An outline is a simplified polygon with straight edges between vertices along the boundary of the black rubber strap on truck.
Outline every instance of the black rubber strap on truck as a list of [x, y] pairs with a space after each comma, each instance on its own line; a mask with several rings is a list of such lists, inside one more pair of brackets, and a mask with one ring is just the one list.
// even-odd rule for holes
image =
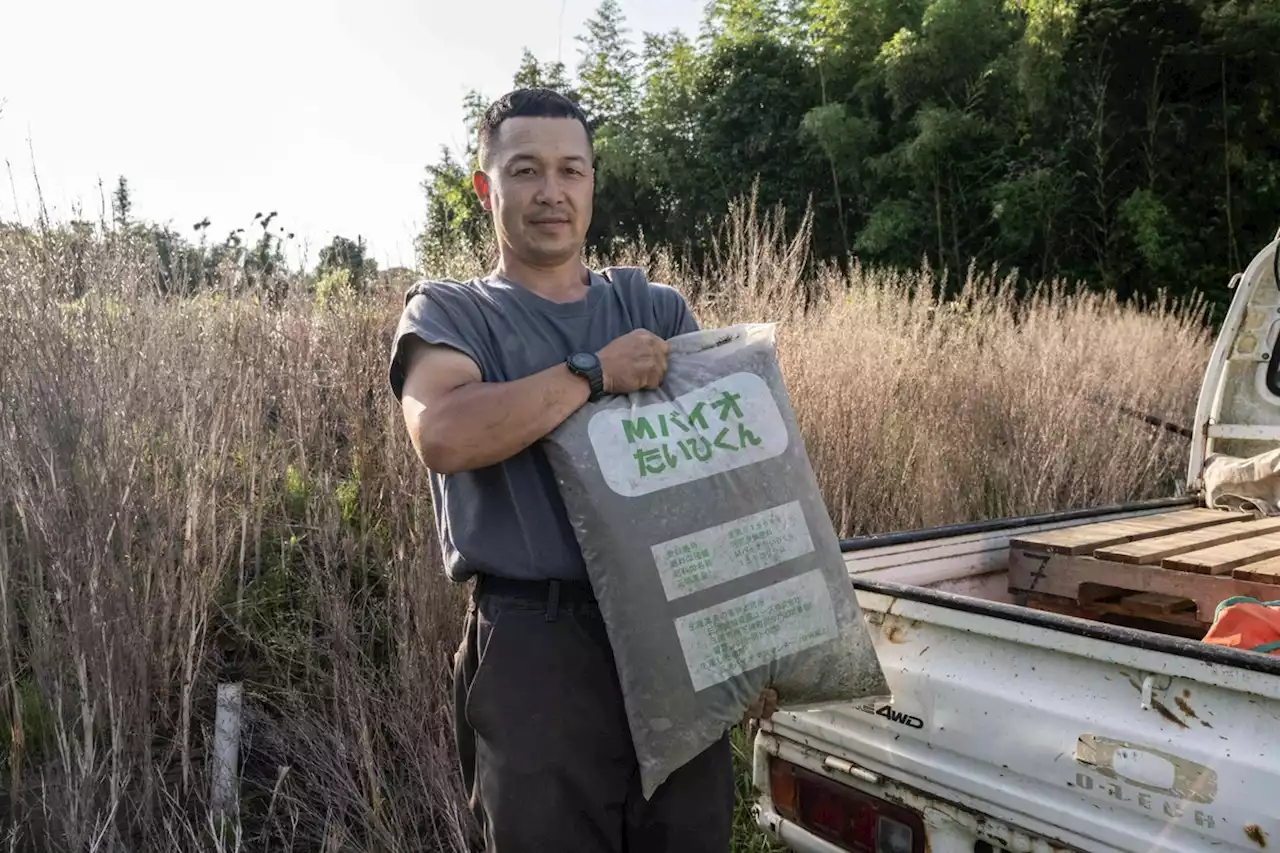
[[1193, 496], [1154, 499], [1106, 507], [1097, 507], [1058, 511], [1043, 514], [1019, 516], [963, 523], [852, 538], [841, 541], [841, 552], [850, 553], [892, 545], [919, 543], [958, 536], [1000, 531], [1042, 524], [1090, 518], [1101, 519], [1108, 515], [1193, 505], [1198, 504], [1198, 499]]

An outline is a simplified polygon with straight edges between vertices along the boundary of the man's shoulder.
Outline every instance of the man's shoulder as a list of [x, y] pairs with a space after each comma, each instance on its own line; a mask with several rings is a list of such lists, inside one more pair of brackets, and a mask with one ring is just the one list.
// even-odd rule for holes
[[645, 270], [636, 266], [617, 265], [603, 268], [600, 273], [629, 295], [645, 298], [663, 303], [683, 301], [683, 296], [677, 288], [669, 284], [650, 280]]
[[448, 277], [440, 278], [423, 277], [416, 279], [407, 289], [403, 300], [407, 308], [413, 300], [420, 297], [434, 301], [442, 301], [450, 303], [474, 303], [487, 297], [483, 287], [483, 278], [477, 277], [464, 281]]
[[696, 326], [683, 294], [673, 285], [649, 280], [645, 272], [637, 267], [606, 267], [603, 272], [621, 293], [622, 302], [629, 306], [632, 317], [647, 318], [641, 322], [652, 331], [668, 338], [693, 330]]

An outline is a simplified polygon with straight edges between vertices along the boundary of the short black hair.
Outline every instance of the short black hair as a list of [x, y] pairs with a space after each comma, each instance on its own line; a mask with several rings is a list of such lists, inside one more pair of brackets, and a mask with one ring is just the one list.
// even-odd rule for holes
[[589, 146], [593, 145], [593, 131], [583, 110], [574, 102], [560, 93], [546, 88], [522, 88], [507, 93], [489, 106], [480, 119], [477, 130], [477, 159], [482, 169], [502, 123], [511, 118], [524, 117], [568, 118], [579, 121], [586, 132]]

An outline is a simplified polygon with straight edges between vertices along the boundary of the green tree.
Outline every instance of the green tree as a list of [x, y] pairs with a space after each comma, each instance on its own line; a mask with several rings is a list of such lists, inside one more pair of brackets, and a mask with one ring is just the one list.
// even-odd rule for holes
[[704, 32], [720, 42], [758, 38], [776, 38], [781, 32], [787, 17], [779, 0], [712, 0], [707, 5], [707, 12], [704, 24]]
[[[427, 176], [422, 185], [427, 199], [426, 223], [416, 242], [420, 263], [427, 267], [433, 266], [461, 247], [474, 244], [479, 241], [484, 229], [488, 224], [485, 212], [474, 192], [472, 185], [472, 170], [466, 168], [446, 149], [442, 149], [440, 161], [427, 167]], [[474, 158], [474, 151], [468, 151], [469, 158]]]
[[132, 198], [126, 177], [122, 175], [118, 177], [117, 185], [112, 195], [112, 204], [113, 220], [117, 228], [123, 230], [129, 226], [132, 207]]
[[703, 68], [703, 58], [689, 39], [678, 31], [665, 34], [649, 34], [645, 36], [642, 58], [642, 98], [639, 108], [640, 135], [636, 160], [637, 180], [649, 189], [647, 210], [649, 214], [644, 233], [649, 239], [662, 244], [682, 246], [693, 237], [705, 208], [704, 198], [687, 190], [696, 185], [694, 174], [698, 159], [698, 84]]
[[[756, 189], [759, 206], [786, 205], [792, 227], [811, 208], [812, 244], [819, 256], [915, 266], [925, 254], [956, 284], [970, 263], [1036, 278], [1061, 277], [1131, 298], [1166, 290], [1178, 296], [1201, 292], [1220, 308], [1228, 295], [1221, 286], [1280, 226], [1280, 123], [1273, 120], [1280, 89], [1280, 0], [711, 0], [697, 39], [676, 32], [645, 34], [633, 46], [618, 0], [605, 0], [580, 38], [583, 49], [575, 81], [526, 52], [516, 80], [576, 92], [594, 120], [597, 137], [597, 213], [588, 240], [597, 251], [642, 237], [696, 263], [730, 203]], [[429, 174], [427, 244], [481, 233], [469, 186], [470, 147], [460, 163], [446, 156]]]
[[346, 272], [346, 280], [354, 292], [359, 293], [364, 292], [366, 285], [377, 273], [377, 264], [375, 260], [366, 256], [367, 246], [362, 236], [353, 241], [340, 235], [335, 235], [332, 241], [319, 251], [316, 275], [320, 276], [338, 271]]
[[523, 53], [521, 63], [513, 79], [513, 86], [517, 88], [545, 88], [564, 94], [572, 100], [578, 101], [579, 94], [570, 87], [565, 66], [562, 62], [539, 63], [536, 57], [526, 48]]
[[595, 127], [608, 126], [627, 128], [635, 118], [639, 101], [638, 76], [638, 57], [629, 41], [625, 18], [618, 0], [603, 0], [593, 17], [586, 24], [587, 33], [576, 38], [581, 44], [581, 61], [578, 69], [580, 102]]
[[577, 38], [581, 45], [577, 92], [594, 132], [596, 180], [595, 211], [588, 239], [593, 248], [606, 253], [615, 242], [645, 232], [651, 220], [656, 199], [655, 187], [645, 179], [643, 134], [639, 124], [640, 86], [639, 58], [629, 41], [625, 17], [617, 0], [604, 0], [586, 26], [586, 33]]
[[[794, 227], [812, 203], [821, 220], [834, 219], [830, 210], [831, 194], [815, 192], [829, 185], [825, 161], [803, 137], [801, 128], [806, 115], [818, 100], [818, 79], [801, 46], [762, 36], [719, 41], [708, 50], [696, 87], [694, 159], [689, 172], [692, 184], [679, 190], [704, 199], [703, 218], [719, 218], [734, 199], [748, 196], [758, 187], [760, 201], [768, 207], [783, 204]], [[827, 227], [814, 233], [819, 253], [831, 254], [842, 250], [838, 240], [830, 239], [837, 229]]]

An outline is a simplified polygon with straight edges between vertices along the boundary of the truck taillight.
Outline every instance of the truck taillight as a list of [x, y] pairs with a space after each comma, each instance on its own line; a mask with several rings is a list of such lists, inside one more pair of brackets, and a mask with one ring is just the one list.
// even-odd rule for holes
[[797, 796], [795, 766], [787, 762], [775, 758], [770, 761], [770, 782], [771, 796], [775, 807], [781, 816], [793, 821], [797, 820]]
[[809, 831], [854, 853], [923, 853], [926, 846], [926, 832], [921, 817], [912, 810], [870, 795], [777, 758], [770, 760], [770, 785], [774, 807], [782, 817], [799, 824]]

